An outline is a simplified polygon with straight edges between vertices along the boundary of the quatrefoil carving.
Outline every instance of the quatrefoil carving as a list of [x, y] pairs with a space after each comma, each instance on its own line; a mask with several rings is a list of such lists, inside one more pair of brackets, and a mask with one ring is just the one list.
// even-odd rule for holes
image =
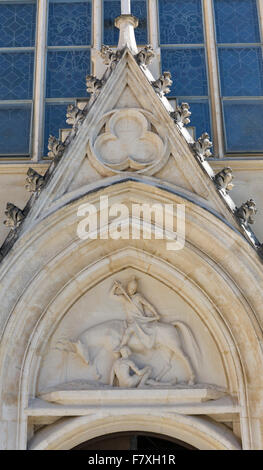
[[92, 146], [90, 156], [97, 169], [104, 174], [110, 174], [123, 171], [144, 172], [151, 174], [162, 166], [164, 158], [166, 154], [166, 141], [165, 136], [161, 136], [151, 130], [151, 121], [142, 112], [137, 109], [128, 108], [115, 111], [106, 119], [105, 126], [105, 131], [96, 137]]

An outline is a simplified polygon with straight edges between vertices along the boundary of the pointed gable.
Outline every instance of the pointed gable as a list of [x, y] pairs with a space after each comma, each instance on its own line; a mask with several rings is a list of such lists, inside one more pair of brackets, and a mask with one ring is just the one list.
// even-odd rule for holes
[[63, 142], [51, 137], [49, 154], [53, 160], [39, 188], [35, 192], [24, 211], [26, 218], [17, 231], [9, 236], [8, 244], [18, 237], [19, 233], [25, 232], [37, 222], [64, 205], [103, 185], [115, 184], [118, 179], [139, 177], [147, 183], [148, 178], [153, 178], [157, 185], [171, 184], [175, 191], [181, 191], [185, 196], [222, 217], [237, 230], [241, 231], [252, 244], [259, 245], [249, 228], [241, 227], [235, 216], [235, 205], [227, 193], [226, 187], [215, 184], [215, 176], [212, 169], [206, 160], [211, 154], [209, 137], [205, 132], [195, 143], [188, 130], [183, 125], [189, 121], [188, 107], [177, 107], [175, 111], [165, 97], [171, 83], [170, 75], [167, 71], [156, 81], [146, 67], [153, 53], [149, 45], [138, 53], [132, 53], [128, 47], [115, 53], [105, 46], [101, 53], [108, 67], [102, 79], [91, 76], [87, 76], [87, 88], [91, 95], [89, 102], [83, 109], [71, 105], [68, 111], [68, 121], [74, 126]]

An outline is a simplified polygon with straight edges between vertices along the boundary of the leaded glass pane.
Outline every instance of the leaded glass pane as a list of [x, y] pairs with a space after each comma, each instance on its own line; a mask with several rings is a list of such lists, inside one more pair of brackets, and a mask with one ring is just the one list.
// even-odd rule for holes
[[225, 101], [223, 104], [225, 121], [226, 135], [226, 142], [227, 152], [263, 152], [263, 135], [262, 131], [263, 127], [263, 100], [259, 100], [254, 102], [239, 102]]
[[217, 39], [217, 43], [253, 43], [260, 42], [259, 25], [257, 7], [257, 0], [214, 0], [215, 16]]
[[208, 92], [206, 69], [205, 56], [205, 52], [203, 48], [183, 49], [174, 49], [162, 48], [162, 71], [171, 71], [173, 82], [170, 95], [185, 96], [206, 96]]
[[108, 45], [115, 45], [118, 43], [119, 31], [114, 25], [114, 19], [118, 16], [119, 16], [121, 12], [120, 5], [120, 1], [113, 0], [104, 0], [103, 5], [104, 3], [104, 43]]
[[71, 127], [66, 122], [66, 116], [67, 108], [69, 103], [64, 104], [46, 104], [45, 115], [45, 124], [44, 147], [44, 155], [47, 155], [49, 149], [47, 148], [49, 136], [52, 135], [59, 137], [59, 129], [65, 129]]
[[11, 52], [13, 53], [0, 53], [0, 100], [32, 99], [34, 63], [34, 53], [29, 52], [17, 53]]
[[90, 70], [90, 53], [89, 49], [84, 51], [51, 51], [48, 53], [47, 74], [47, 90], [46, 97], [83, 97], [87, 96], [85, 80], [85, 77]]
[[135, 36], [137, 44], [146, 44], [148, 43], [147, 36], [147, 9], [146, 0], [132, 0], [131, 3], [131, 11], [134, 16], [138, 18], [139, 22], [138, 26], [135, 30]]
[[202, 13], [201, 0], [159, 0], [160, 41], [161, 44], [194, 44], [198, 43], [200, 44], [204, 42], [203, 30]]
[[36, 5], [33, 3], [15, 3], [0, 4], [0, 47], [30, 47], [34, 46], [35, 42], [36, 14]]
[[[119, 30], [114, 26], [114, 22], [115, 18], [121, 14], [121, 10], [120, 1], [112, 0], [104, 0], [103, 4], [104, 6], [104, 38], [103, 43], [109, 45], [117, 45], [119, 36]], [[147, 9], [146, 0], [132, 0], [131, 5], [131, 13], [139, 19], [139, 26], [135, 30], [135, 37], [138, 44], [147, 44]]]
[[84, 45], [90, 44], [91, 40], [91, 10], [92, 12], [91, 0], [84, 1], [65, 3], [49, 1], [49, 21], [48, 44], [50, 46]]
[[31, 115], [31, 106], [23, 106], [16, 104], [18, 105], [9, 106], [8, 108], [0, 107], [0, 155], [24, 155], [29, 154], [30, 133]]
[[190, 100], [187, 98], [183, 100], [179, 98], [178, 102], [181, 103], [184, 101], [188, 102], [190, 106], [191, 116], [190, 115], [191, 122], [188, 126], [195, 127], [196, 138], [198, 138], [203, 134], [201, 133], [207, 132], [211, 136], [210, 113], [208, 100], [202, 100], [198, 101], [194, 100]]
[[254, 96], [263, 95], [263, 72], [262, 49], [258, 47], [250, 48], [218, 48], [220, 69], [221, 87], [222, 96]]

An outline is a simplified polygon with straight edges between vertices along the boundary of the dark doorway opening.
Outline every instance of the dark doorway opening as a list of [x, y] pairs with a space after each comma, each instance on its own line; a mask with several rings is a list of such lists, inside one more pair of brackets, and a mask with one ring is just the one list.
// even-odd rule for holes
[[168, 436], [145, 432], [127, 432], [115, 433], [102, 436], [93, 439], [82, 443], [72, 449], [73, 450], [143, 450], [160, 451], [191, 450], [197, 450], [197, 449], [186, 443]]

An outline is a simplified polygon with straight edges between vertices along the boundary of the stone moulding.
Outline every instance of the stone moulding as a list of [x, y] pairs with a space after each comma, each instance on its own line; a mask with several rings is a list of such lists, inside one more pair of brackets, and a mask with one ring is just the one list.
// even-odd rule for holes
[[[105, 400], [105, 404], [126, 405], [132, 401], [139, 405], [145, 405], [145, 395], [147, 395], [147, 404], [150, 405], [158, 404], [159, 406], [164, 403], [176, 406], [180, 404], [199, 404], [213, 400], [217, 400], [227, 395], [226, 392], [215, 386], [206, 387], [205, 385], [199, 385], [191, 388], [187, 387], [181, 387], [170, 389], [125, 389], [125, 395], [121, 389], [115, 390], [108, 389], [92, 390], [76, 389], [70, 390], [67, 388], [63, 389], [63, 385], [59, 390], [50, 390], [42, 393], [38, 396], [43, 400], [64, 405], [92, 405], [96, 404], [99, 396], [101, 400]], [[238, 407], [235, 404], [234, 400], [229, 399], [228, 405], [232, 412], [235, 405], [235, 411]]]

